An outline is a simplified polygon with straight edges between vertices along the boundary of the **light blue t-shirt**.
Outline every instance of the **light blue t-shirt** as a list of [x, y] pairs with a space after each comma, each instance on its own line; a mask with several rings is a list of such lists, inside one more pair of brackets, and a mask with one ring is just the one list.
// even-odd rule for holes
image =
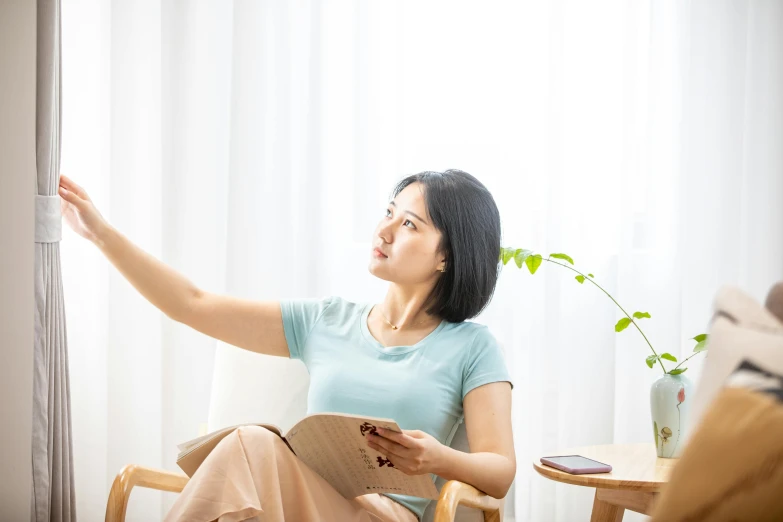
[[[324, 298], [283, 299], [281, 303], [284, 331], [291, 358], [304, 361], [310, 376], [307, 413], [338, 412], [394, 419], [402, 429], [424, 431], [449, 446], [459, 424], [464, 421], [463, 400], [467, 393], [478, 386], [497, 381], [511, 381], [500, 346], [486, 326], [468, 321], [457, 323], [442, 321], [438, 327], [415, 345], [385, 347], [372, 336], [366, 323], [373, 303], [354, 303], [336, 296]], [[385, 494], [410, 509], [421, 519], [430, 499], [394, 494]]]

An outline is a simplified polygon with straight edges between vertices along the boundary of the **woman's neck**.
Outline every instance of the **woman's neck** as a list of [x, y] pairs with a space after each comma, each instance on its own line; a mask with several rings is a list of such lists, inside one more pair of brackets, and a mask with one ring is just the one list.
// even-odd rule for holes
[[407, 289], [393, 283], [389, 288], [385, 297], [378, 307], [382, 318], [392, 325], [400, 329], [425, 328], [441, 321], [438, 317], [428, 314], [423, 308], [430, 289], [418, 288]]

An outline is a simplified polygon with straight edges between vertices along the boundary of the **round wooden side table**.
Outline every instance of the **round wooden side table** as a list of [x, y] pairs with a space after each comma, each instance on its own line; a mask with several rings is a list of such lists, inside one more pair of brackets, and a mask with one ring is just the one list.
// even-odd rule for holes
[[678, 459], [668, 459], [658, 458], [653, 442], [640, 444], [616, 444], [579, 447], [551, 453], [541, 456], [568, 455], [579, 455], [611, 465], [613, 469], [610, 473], [575, 475], [541, 464], [540, 460], [534, 461], [533, 466], [538, 473], [551, 480], [576, 485], [596, 488], [591, 518], [591, 522], [620, 522], [626, 509], [649, 515], [659, 491], [667, 481]]

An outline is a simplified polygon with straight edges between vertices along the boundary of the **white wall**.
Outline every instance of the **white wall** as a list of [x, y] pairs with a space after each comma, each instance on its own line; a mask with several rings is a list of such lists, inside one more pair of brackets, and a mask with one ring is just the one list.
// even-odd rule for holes
[[0, 482], [0, 520], [28, 520], [30, 515], [32, 392], [33, 309], [35, 136], [36, 50], [36, 3], [32, 0], [3, 0], [0, 4], [0, 352], [2, 356], [0, 375]]

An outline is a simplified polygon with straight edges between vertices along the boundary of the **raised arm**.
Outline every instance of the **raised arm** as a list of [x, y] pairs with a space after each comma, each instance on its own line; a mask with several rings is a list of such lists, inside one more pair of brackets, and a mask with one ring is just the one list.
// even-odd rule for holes
[[108, 223], [98, 212], [85, 190], [66, 177], [60, 176], [60, 195], [63, 199], [62, 212], [66, 221], [77, 234], [93, 242], [135, 289], [152, 304], [173, 320], [183, 323], [200, 332], [240, 348], [275, 356], [290, 357], [284, 333], [280, 303], [276, 301], [256, 301], [215, 294], [202, 291], [180, 273], [140, 248]]
[[174, 319], [212, 337], [238, 347], [259, 353], [283, 357], [290, 357], [289, 349], [285, 338], [280, 303], [276, 301], [257, 301], [198, 291], [188, 302], [181, 316]]

